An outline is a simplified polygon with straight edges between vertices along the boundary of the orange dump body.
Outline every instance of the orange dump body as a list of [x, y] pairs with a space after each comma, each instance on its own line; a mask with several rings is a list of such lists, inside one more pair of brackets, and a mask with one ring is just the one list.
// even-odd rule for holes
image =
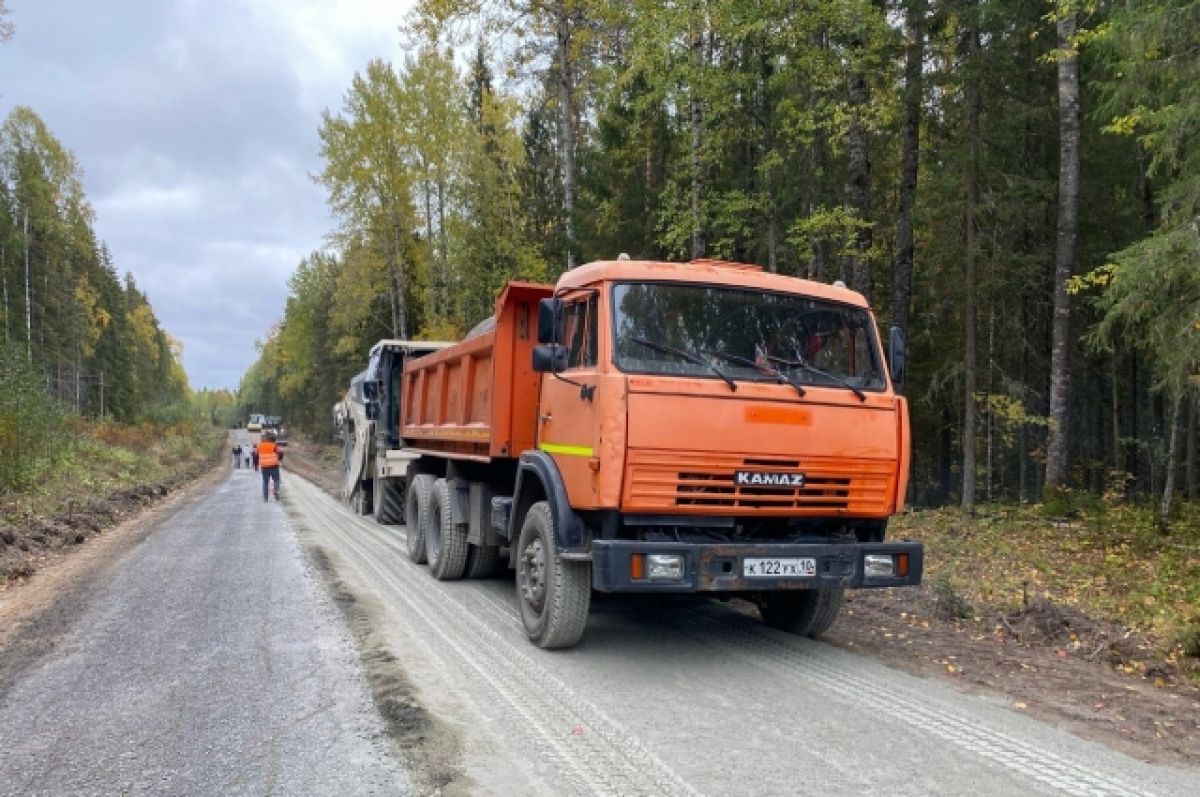
[[553, 286], [533, 283], [511, 282], [496, 302], [495, 328], [436, 353], [407, 362], [404, 373], [401, 435], [409, 449], [447, 457], [480, 461], [518, 456], [521, 451], [535, 447], [535, 420], [540, 375], [532, 370], [532, 348], [536, 341], [537, 300], [553, 295]]

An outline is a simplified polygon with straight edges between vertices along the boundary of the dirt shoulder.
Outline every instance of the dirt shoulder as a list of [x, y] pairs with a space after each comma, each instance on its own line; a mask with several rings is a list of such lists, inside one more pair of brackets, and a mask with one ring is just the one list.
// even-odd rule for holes
[[968, 619], [947, 619], [940, 610], [933, 588], [925, 585], [916, 589], [872, 590], [849, 593], [847, 605], [825, 640], [845, 648], [867, 653], [910, 673], [947, 680], [970, 692], [1003, 695], [1013, 708], [1146, 761], [1193, 766], [1200, 760], [1200, 691], [1186, 681], [1167, 680], [1163, 663], [1147, 662], [1142, 670], [1128, 674], [1120, 669], [1143, 643], [1135, 634], [1041, 602], [1020, 613]]
[[105, 461], [99, 457], [70, 463], [28, 491], [0, 497], [0, 594], [21, 587], [34, 574], [75, 553], [83, 545], [216, 469], [225, 459], [226, 435], [207, 433], [195, 443], [184, 443], [176, 436], [164, 450], [139, 455], [114, 445], [106, 449], [142, 464], [122, 473], [105, 472]]
[[[961, 617], [963, 607], [946, 604], [955, 598], [928, 582], [916, 589], [850, 591], [844, 611], [824, 640], [841, 647], [865, 653], [912, 674], [948, 681], [967, 691], [1003, 697], [1013, 708], [1146, 761], [1184, 766], [1200, 761], [1200, 689], [1179, 675], [1177, 667], [1160, 656], [1151, 641], [1122, 627], [1091, 618], [1080, 611], [1044, 600], [1033, 600], [1016, 612], [975, 607], [969, 617]], [[338, 487], [337, 446], [298, 441], [289, 447], [284, 466], [336, 495]]]
[[330, 444], [319, 444], [303, 439], [293, 438], [283, 450], [282, 469], [296, 473], [305, 479], [316, 484], [331, 495], [337, 495], [340, 487], [340, 448]]

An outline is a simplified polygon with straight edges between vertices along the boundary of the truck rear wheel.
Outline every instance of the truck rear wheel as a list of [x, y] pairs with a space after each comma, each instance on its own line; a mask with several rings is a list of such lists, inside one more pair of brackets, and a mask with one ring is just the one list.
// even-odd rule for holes
[[392, 525], [400, 523], [404, 520], [404, 509], [402, 497], [397, 486], [392, 480], [375, 478], [373, 482], [372, 498], [373, 502], [373, 517], [378, 524]]
[[758, 600], [759, 613], [765, 624], [776, 629], [805, 636], [816, 637], [828, 630], [835, 620], [842, 606], [844, 599], [844, 589], [825, 589], [819, 590], [785, 591], [760, 593]]
[[466, 562], [468, 549], [466, 526], [453, 523], [451, 485], [445, 478], [439, 478], [434, 482], [425, 529], [426, 554], [431, 574], [437, 579], [445, 581], [456, 580], [462, 577]]
[[470, 544], [467, 556], [464, 577], [470, 579], [480, 579], [489, 577], [497, 573], [500, 561], [499, 546]]
[[567, 561], [560, 559], [555, 544], [554, 525], [548, 502], [534, 503], [525, 517], [519, 537], [516, 559], [516, 589], [522, 619], [528, 638], [540, 648], [566, 648], [577, 644], [585, 629], [591, 596], [591, 574], [589, 562]]
[[405, 509], [405, 521], [408, 555], [410, 560], [418, 565], [426, 562], [426, 550], [425, 531], [434, 480], [430, 474], [416, 474], [409, 479]]

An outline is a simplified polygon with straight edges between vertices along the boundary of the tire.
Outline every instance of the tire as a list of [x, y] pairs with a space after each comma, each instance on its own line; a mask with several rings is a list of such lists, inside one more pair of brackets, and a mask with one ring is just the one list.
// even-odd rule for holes
[[405, 524], [409, 559], [416, 564], [424, 564], [426, 560], [426, 545], [424, 531], [426, 527], [432, 488], [434, 481], [433, 476], [426, 474], [416, 474], [409, 479], [405, 505]]
[[810, 637], [816, 637], [828, 630], [836, 619], [844, 602], [844, 589], [833, 589], [771, 592], [760, 593], [758, 600], [760, 616], [765, 624], [782, 631]]
[[467, 541], [466, 525], [453, 523], [451, 484], [444, 477], [434, 481], [425, 528], [425, 539], [426, 555], [431, 574], [438, 580], [447, 581], [460, 579], [464, 573], [469, 545]]
[[401, 494], [397, 486], [393, 481], [386, 479], [374, 479], [372, 494], [373, 500], [373, 516], [376, 522], [382, 525], [395, 525], [403, 522], [405, 509]]
[[585, 629], [591, 599], [591, 562], [563, 561], [556, 550], [553, 519], [547, 502], [543, 501], [531, 506], [523, 522], [517, 547], [516, 564], [516, 587], [521, 616], [528, 638], [538, 647], [546, 649], [572, 647], [579, 641]]
[[470, 544], [463, 577], [470, 579], [481, 579], [490, 577], [496, 574], [500, 561], [499, 546], [487, 545], [478, 545]]

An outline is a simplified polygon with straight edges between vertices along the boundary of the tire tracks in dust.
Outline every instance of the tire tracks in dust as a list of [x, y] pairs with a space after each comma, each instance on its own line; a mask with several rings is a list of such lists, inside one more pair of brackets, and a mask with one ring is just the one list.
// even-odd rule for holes
[[479, 584], [467, 581], [450, 583], [438, 582], [408, 560], [398, 535], [352, 514], [304, 481], [290, 492], [302, 507], [309, 527], [352, 564], [364, 580], [397, 600], [383, 600], [383, 605], [401, 605], [427, 628], [431, 654], [471, 682], [470, 697], [502, 710], [513, 733], [504, 740], [550, 768], [555, 791], [567, 786], [572, 793], [627, 795], [696, 795], [700, 793], [621, 725], [532, 658], [522, 629], [511, 608], [497, 605]]

